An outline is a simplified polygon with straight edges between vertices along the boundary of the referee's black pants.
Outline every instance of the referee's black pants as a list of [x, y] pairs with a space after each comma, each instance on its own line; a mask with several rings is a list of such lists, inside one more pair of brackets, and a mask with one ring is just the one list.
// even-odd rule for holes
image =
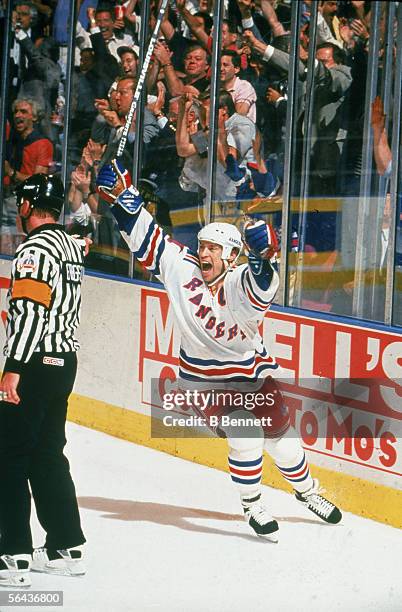
[[[72, 390], [76, 374], [77, 364], [76, 353], [35, 354], [23, 370], [17, 391], [21, 399], [20, 405], [0, 401], [0, 554], [11, 554], [31, 553], [33, 549], [32, 536], [30, 526], [31, 502], [31, 491], [39, 521], [46, 533], [45, 548], [58, 550], [78, 546], [86, 541], [81, 528], [75, 489], [70, 473], [69, 462], [62, 452], [66, 443], [65, 426], [68, 398]], [[60, 365], [43, 363], [45, 357], [55, 357]]]

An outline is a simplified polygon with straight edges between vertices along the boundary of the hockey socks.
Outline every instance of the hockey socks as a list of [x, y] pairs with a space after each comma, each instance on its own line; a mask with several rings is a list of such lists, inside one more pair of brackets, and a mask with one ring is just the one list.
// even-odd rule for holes
[[311, 477], [307, 460], [303, 449], [295, 431], [291, 428], [282, 438], [275, 440], [265, 440], [264, 448], [273, 458], [279, 471], [282, 475], [292, 486], [295, 492], [296, 499], [317, 516], [324, 521], [331, 524], [336, 524], [340, 522], [342, 515], [339, 509], [322, 495], [323, 490], [320, 489], [318, 480]]
[[302, 492], [311, 487], [313, 483], [312, 477], [311, 477], [308, 464], [304, 452], [303, 456], [300, 462], [290, 467], [284, 467], [277, 464], [277, 467], [281, 474], [293, 487], [297, 491], [301, 490]]
[[294, 429], [290, 428], [283, 437], [276, 439], [265, 439], [264, 448], [274, 460], [277, 467], [281, 474], [292, 486], [297, 491], [302, 493], [310, 489], [313, 485], [313, 480], [310, 474], [309, 468], [304, 451]]
[[260, 487], [263, 462], [263, 458], [262, 455], [255, 459], [247, 460], [241, 460], [233, 458], [232, 453], [228, 458], [230, 474], [232, 481], [237, 487], [241, 494], [252, 495], [259, 491]]
[[259, 536], [274, 542], [278, 541], [277, 534], [279, 527], [277, 522], [268, 512], [261, 502], [261, 479], [263, 460], [260, 443], [255, 449], [239, 449], [240, 444], [247, 444], [247, 440], [230, 441], [237, 444], [237, 449], [231, 448], [228, 460], [231, 478], [236, 487], [239, 491], [245, 519], [255, 534]]

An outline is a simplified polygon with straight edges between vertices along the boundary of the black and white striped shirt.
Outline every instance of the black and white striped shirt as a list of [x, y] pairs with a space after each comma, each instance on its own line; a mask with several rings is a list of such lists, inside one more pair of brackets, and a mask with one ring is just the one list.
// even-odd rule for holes
[[68, 235], [59, 224], [44, 224], [31, 232], [25, 242], [17, 249], [12, 266], [11, 285], [8, 294], [7, 338], [4, 353], [6, 357], [5, 371], [20, 372], [23, 365], [29, 361], [33, 353], [58, 353], [76, 351], [80, 348], [74, 334], [80, 322], [81, 285], [84, 269], [83, 263], [84, 251], [82, 242]]

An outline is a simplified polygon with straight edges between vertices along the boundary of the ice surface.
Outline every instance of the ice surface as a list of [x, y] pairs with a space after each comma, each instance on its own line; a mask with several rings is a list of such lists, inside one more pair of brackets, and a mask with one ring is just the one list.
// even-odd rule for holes
[[[402, 531], [345, 513], [342, 525], [333, 527], [321, 523], [289, 494], [264, 487], [265, 503], [280, 523], [280, 539], [277, 545], [261, 540], [251, 534], [241, 515], [238, 497], [227, 474], [68, 423], [68, 454], [79, 497], [83, 526], [88, 541], [85, 550], [88, 572], [84, 579], [33, 574], [33, 589], [64, 590], [64, 608], [28, 608], [65, 612], [236, 612], [339, 611], [373, 610], [384, 612], [402, 610]], [[41, 530], [33, 516], [35, 545], [43, 545]]]

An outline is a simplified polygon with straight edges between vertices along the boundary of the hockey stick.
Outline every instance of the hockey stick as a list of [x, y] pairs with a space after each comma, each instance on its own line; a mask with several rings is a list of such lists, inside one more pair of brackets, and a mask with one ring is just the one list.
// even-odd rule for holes
[[156, 24], [151, 38], [149, 44], [137, 85], [129, 111], [126, 120], [122, 133], [117, 152], [117, 157], [121, 157], [127, 141], [128, 134], [141, 93], [153, 51], [168, 2], [168, 0], [162, 0]]

